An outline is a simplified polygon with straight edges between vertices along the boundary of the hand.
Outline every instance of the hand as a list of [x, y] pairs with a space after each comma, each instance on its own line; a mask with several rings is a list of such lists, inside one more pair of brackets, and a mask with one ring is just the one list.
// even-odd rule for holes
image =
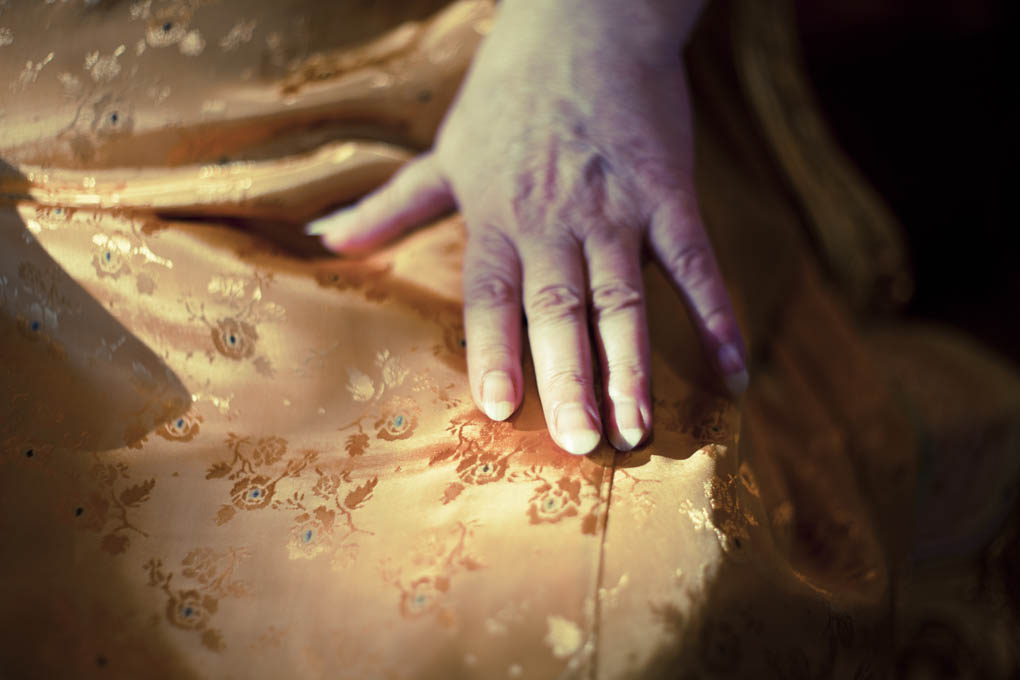
[[602, 422], [595, 397], [589, 324], [593, 327], [604, 390], [606, 432], [614, 447], [624, 451], [639, 445], [651, 431], [650, 354], [641, 272], [641, 249], [646, 243], [681, 292], [715, 367], [732, 391], [742, 392], [747, 382], [743, 344], [707, 235], [699, 218], [693, 182], [693, 131], [687, 84], [680, 53], [698, 7], [677, 0], [506, 0], [441, 128], [434, 149], [408, 164], [386, 185], [354, 206], [309, 225], [332, 251], [365, 251], [458, 204], [469, 231], [463, 271], [468, 368], [473, 399], [490, 418], [503, 421], [518, 408], [523, 392], [521, 364], [521, 308], [522, 302], [544, 415], [555, 442], [572, 454], [587, 454], [599, 443]]

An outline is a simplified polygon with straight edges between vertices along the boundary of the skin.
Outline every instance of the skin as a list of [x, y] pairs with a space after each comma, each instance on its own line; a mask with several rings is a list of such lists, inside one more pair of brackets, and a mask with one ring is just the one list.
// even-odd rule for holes
[[[658, 260], [687, 304], [709, 358], [724, 383], [737, 394], [747, 387], [744, 345], [711, 246], [699, 216], [693, 181], [693, 124], [681, 49], [696, 19], [700, 3], [681, 0], [506, 0], [441, 128], [434, 148], [407, 165], [386, 185], [353, 206], [310, 224], [309, 233], [319, 233], [328, 249], [347, 254], [362, 253], [456, 206], [466, 218], [468, 237], [463, 270], [468, 370], [473, 400], [491, 419], [504, 420], [518, 408], [524, 391], [521, 366], [522, 330], [527, 330], [544, 416], [555, 441], [564, 450], [581, 456], [596, 448], [603, 430], [616, 449], [630, 450], [651, 433], [650, 354], [641, 272], [643, 248]], [[594, 391], [594, 362], [600, 362], [604, 406], [601, 414]]]

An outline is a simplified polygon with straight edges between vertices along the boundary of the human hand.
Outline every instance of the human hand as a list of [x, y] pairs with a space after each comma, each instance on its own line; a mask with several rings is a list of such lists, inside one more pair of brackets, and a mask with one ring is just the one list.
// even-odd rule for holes
[[463, 269], [468, 370], [473, 399], [490, 418], [503, 421], [517, 409], [523, 394], [521, 358], [521, 307], [523, 303], [539, 392], [547, 425], [556, 443], [572, 454], [587, 454], [599, 443], [602, 423], [596, 399], [589, 328], [591, 323], [603, 383], [605, 432], [616, 449], [627, 450], [639, 445], [651, 431], [650, 354], [641, 272], [642, 247], [647, 244], [683, 296], [711, 360], [731, 392], [742, 392], [747, 383], [743, 342], [706, 233], [699, 217], [693, 182], [693, 130], [688, 91], [680, 51], [698, 11], [697, 4], [671, 0], [506, 0], [441, 128], [434, 149], [409, 163], [387, 184], [354, 206], [311, 223], [307, 232], [321, 235], [327, 248], [346, 253], [363, 252], [457, 205], [466, 220], [468, 236]]

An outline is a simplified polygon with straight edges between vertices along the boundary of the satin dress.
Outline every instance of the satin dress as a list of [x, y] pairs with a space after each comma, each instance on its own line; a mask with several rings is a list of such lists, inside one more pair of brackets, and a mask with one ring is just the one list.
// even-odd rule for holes
[[[679, 297], [652, 265], [645, 272], [653, 359], [654, 437], [636, 452], [617, 453], [605, 442], [589, 457], [571, 457], [555, 447], [545, 428], [531, 367], [522, 409], [507, 422], [491, 422], [472, 404], [466, 374], [459, 273], [466, 232], [459, 214], [448, 215], [362, 260], [331, 257], [300, 233], [304, 221], [365, 194], [428, 145], [497, 9], [484, 0], [390, 2], [4, 1], [0, 2], [0, 597], [0, 675], [13, 678], [764, 678], [889, 677], [910, 647], [915, 616], [901, 612], [912, 541], [921, 430], [890, 379], [890, 371], [820, 267], [799, 211], [741, 96], [722, 9], [708, 13], [688, 55], [696, 111], [699, 200], [752, 352], [752, 388], [739, 403], [726, 396], [710, 373]], [[991, 475], [988, 490], [1010, 477]]]

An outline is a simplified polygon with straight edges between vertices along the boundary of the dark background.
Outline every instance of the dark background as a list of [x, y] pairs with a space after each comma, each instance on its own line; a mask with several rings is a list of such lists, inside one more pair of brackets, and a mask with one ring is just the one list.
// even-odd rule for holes
[[797, 0], [798, 22], [809, 76], [836, 138], [886, 200], [905, 228], [913, 261], [916, 291], [906, 310], [908, 317], [945, 322], [968, 332], [1020, 367], [1020, 251], [1016, 213], [1007, 208], [1007, 193], [1016, 182], [1016, 131], [1020, 126], [1013, 94], [1018, 84], [1016, 73], [1007, 74], [1008, 28], [1017, 29], [1015, 4], [985, 0]]

